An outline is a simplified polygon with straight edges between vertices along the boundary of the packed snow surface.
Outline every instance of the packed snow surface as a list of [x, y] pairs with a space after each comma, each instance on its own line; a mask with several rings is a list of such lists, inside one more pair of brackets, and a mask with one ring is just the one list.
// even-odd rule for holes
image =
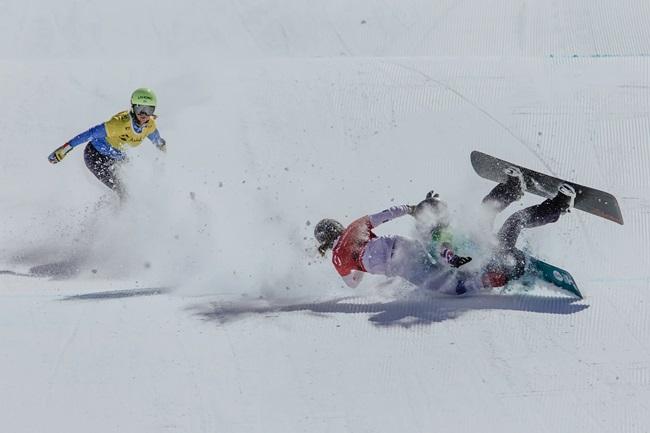
[[[0, 1], [0, 97], [2, 101], [0, 177], [0, 426], [11, 433], [42, 432], [283, 432], [650, 432], [650, 175], [650, 81], [650, 3], [644, 0], [604, 1], [486, 0], [320, 1], [228, 0], [85, 2]], [[626, 224], [622, 226], [576, 210], [556, 224], [527, 232], [520, 241], [538, 256], [571, 272], [586, 298], [580, 301], [543, 285], [455, 298], [419, 291], [400, 281], [368, 276], [357, 290], [346, 288], [327, 259], [316, 254], [312, 226], [325, 216], [346, 222], [396, 204], [415, 204], [432, 188], [448, 201], [457, 226], [471, 229], [481, 198], [494, 184], [475, 176], [468, 159], [474, 149], [556, 176], [611, 192], [618, 198]], [[128, 108], [130, 92], [144, 85], [158, 93], [158, 126], [169, 147], [164, 155], [148, 142], [133, 150], [123, 174], [129, 186], [129, 199], [123, 204], [84, 167], [82, 147], [53, 167], [46, 156], [70, 138]], [[413, 221], [406, 217], [378, 228], [379, 234], [412, 234]], [[507, 213], [540, 200], [529, 196]]]

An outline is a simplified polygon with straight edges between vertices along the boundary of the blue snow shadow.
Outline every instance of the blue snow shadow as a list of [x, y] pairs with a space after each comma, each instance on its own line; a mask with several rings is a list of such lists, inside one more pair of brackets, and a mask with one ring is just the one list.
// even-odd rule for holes
[[486, 294], [463, 297], [440, 296], [416, 294], [385, 302], [365, 302], [362, 298], [348, 297], [319, 302], [288, 305], [274, 305], [270, 301], [248, 302], [214, 303], [199, 308], [199, 315], [206, 319], [225, 323], [252, 315], [275, 316], [282, 313], [305, 312], [321, 316], [332, 314], [359, 314], [370, 315], [368, 320], [379, 326], [394, 326], [407, 327], [436, 323], [456, 318], [470, 311], [489, 310], [505, 310], [558, 315], [567, 315], [577, 313], [590, 307], [577, 298], [554, 296], [539, 296], [527, 294], [500, 295]]
[[90, 293], [68, 296], [61, 299], [63, 301], [94, 300], [103, 300], [127, 298], [147, 296], [151, 296], [169, 293], [171, 289], [165, 288], [143, 288], [141, 289], [134, 289], [116, 290]]
[[33, 277], [48, 278], [55, 280], [64, 280], [73, 278], [80, 273], [80, 269], [81, 261], [77, 260], [69, 260], [63, 261], [49, 263], [33, 266], [29, 269], [29, 275], [33, 276]]
[[10, 270], [0, 270], [0, 275], [6, 275], [24, 277], [33, 277], [35, 276], [31, 274], [18, 272]]
[[19, 272], [7, 269], [3, 270], [0, 270], [0, 275], [7, 275], [23, 277], [40, 278], [48, 278], [52, 280], [64, 280], [73, 278], [80, 273], [80, 262], [71, 260], [69, 261], [65, 261], [53, 262], [39, 265], [31, 266], [27, 272]]

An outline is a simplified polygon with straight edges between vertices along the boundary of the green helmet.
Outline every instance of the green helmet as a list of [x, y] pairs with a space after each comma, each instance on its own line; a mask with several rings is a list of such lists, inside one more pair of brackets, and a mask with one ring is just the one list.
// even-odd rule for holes
[[131, 105], [157, 106], [157, 100], [156, 96], [152, 90], [147, 88], [138, 88], [132, 93], [131, 98]]

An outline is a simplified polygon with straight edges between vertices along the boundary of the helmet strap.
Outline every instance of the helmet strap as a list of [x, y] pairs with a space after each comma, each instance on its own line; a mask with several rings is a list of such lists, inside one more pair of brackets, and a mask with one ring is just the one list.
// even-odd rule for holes
[[339, 237], [335, 237], [331, 239], [330, 239], [319, 245], [318, 250], [322, 257], [323, 256], [324, 256], [328, 250], [332, 249], [336, 240]]

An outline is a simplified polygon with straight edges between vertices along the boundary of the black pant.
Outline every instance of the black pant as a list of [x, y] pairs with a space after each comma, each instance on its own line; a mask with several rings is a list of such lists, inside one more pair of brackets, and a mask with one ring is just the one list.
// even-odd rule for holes
[[[556, 222], [562, 214], [561, 208], [549, 198], [539, 204], [525, 208], [514, 213], [508, 217], [497, 234], [498, 246], [493, 259], [486, 269], [491, 272], [499, 272], [505, 274], [509, 279], [520, 277], [525, 271], [525, 255], [516, 248], [516, 242], [523, 229], [537, 227]], [[483, 200], [483, 204], [491, 215], [492, 223], [497, 213], [501, 212], [518, 198], [518, 193], [505, 184], [499, 184], [493, 188]]]
[[90, 141], [86, 146], [84, 150], [84, 160], [87, 167], [93, 174], [98, 179], [105, 185], [115, 191], [122, 197], [124, 190], [116, 172], [119, 166], [120, 161], [100, 153], [95, 148]]

